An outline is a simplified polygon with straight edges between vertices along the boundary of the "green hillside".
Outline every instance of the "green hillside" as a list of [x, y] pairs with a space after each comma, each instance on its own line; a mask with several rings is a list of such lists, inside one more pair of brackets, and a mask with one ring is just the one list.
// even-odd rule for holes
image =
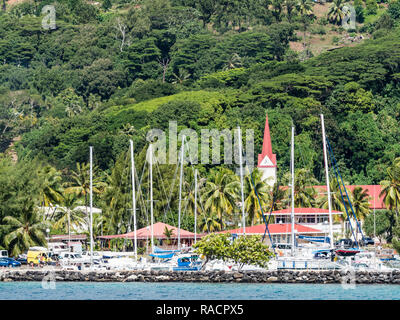
[[[387, 200], [388, 209], [394, 210], [400, 195], [398, 167], [400, 127], [400, 1], [382, 2], [372, 0], [340, 1], [318, 3], [308, 0], [227, 1], [191, 0], [104, 0], [100, 2], [87, 2], [82, 0], [40, 1], [7, 1], [0, 12], [0, 163], [0, 224], [6, 216], [29, 220], [36, 206], [87, 204], [87, 167], [89, 146], [94, 146], [97, 186], [95, 205], [103, 209], [104, 216], [98, 216], [96, 234], [125, 232], [130, 228], [128, 205], [130, 198], [129, 161], [127, 154], [130, 138], [134, 141], [139, 179], [148, 184], [148, 172], [145, 166], [146, 134], [152, 127], [168, 131], [168, 121], [176, 121], [179, 129], [190, 128], [200, 133], [202, 129], [232, 129], [238, 127], [254, 130], [255, 155], [261, 152], [266, 113], [269, 118], [273, 150], [277, 155], [279, 180], [285, 185], [289, 169], [290, 127], [295, 126], [296, 168], [305, 180], [303, 186], [324, 182], [320, 113], [325, 114], [327, 134], [344, 178], [348, 184], [388, 184], [393, 188]], [[205, 199], [199, 228], [209, 231], [210, 221], [219, 229], [238, 223], [234, 217], [237, 199], [229, 198], [230, 187], [237, 191], [236, 165], [195, 164], [205, 182], [203, 198], [227, 176], [232, 185], [219, 186], [226, 191], [225, 208], [216, 208], [211, 200]], [[160, 165], [155, 179], [156, 219], [176, 224], [177, 202], [176, 165]], [[4, 237], [13, 230], [11, 223], [3, 223], [0, 233], [0, 247], [25, 248], [28, 240], [23, 237]], [[345, 4], [354, 6], [356, 14], [355, 29], [348, 29], [343, 25]], [[66, 232], [65, 217], [59, 216], [48, 222], [53, 233]], [[189, 165], [184, 173], [189, 181], [184, 188], [186, 199], [192, 199], [193, 174]], [[45, 28], [50, 11], [41, 12], [46, 5], [52, 5], [56, 14], [55, 28]], [[273, 190], [263, 185], [263, 204], [268, 212], [271, 205]], [[188, 200], [185, 227], [193, 229], [193, 200]], [[261, 222], [260, 209], [249, 205], [249, 223]], [[144, 226], [148, 219], [143, 201], [139, 225]], [[307, 193], [308, 205], [319, 206], [321, 201]], [[43, 238], [43, 225], [38, 230], [36, 244]], [[282, 195], [278, 205], [286, 207], [286, 195]], [[145, 199], [148, 191], [142, 189], [142, 195]]]

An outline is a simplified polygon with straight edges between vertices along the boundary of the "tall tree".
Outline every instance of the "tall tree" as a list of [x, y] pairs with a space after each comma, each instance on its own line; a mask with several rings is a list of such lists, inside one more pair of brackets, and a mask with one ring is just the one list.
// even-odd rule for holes
[[[74, 194], [79, 197], [83, 197], [84, 199], [86, 217], [89, 226], [88, 204], [90, 192], [90, 163], [76, 163], [77, 170], [71, 172], [71, 177], [72, 181], [65, 183], [66, 188], [65, 191], [66, 194]], [[92, 182], [93, 188], [93, 194], [100, 194], [106, 185], [101, 181], [100, 177], [96, 176], [97, 167], [95, 165], [93, 168], [93, 178]]]
[[380, 196], [384, 196], [383, 200], [385, 204], [386, 208], [396, 211], [396, 216], [398, 216], [398, 209], [400, 198], [400, 158], [396, 158], [391, 166], [387, 167], [387, 179], [380, 182], [382, 192], [381, 190]]
[[342, 0], [333, 0], [332, 4], [331, 5], [327, 14], [328, 19], [331, 23], [339, 25], [342, 21], [345, 15], [345, 13], [343, 10], [344, 1]]
[[204, 210], [209, 214], [216, 214], [218, 218], [222, 221], [228, 217], [230, 217], [236, 205], [237, 195], [236, 191], [238, 178], [231, 170], [225, 168], [221, 168], [218, 170], [213, 170], [207, 182], [203, 195]]
[[18, 216], [6, 216], [3, 220], [7, 225], [9, 230], [4, 239], [4, 243], [13, 256], [17, 256], [19, 254], [24, 252], [33, 246], [45, 246], [47, 242], [46, 239], [46, 229], [50, 224], [43, 222], [38, 212], [31, 201], [27, 201], [20, 204], [22, 208], [22, 213]]
[[[270, 198], [269, 196], [270, 188], [266, 182], [267, 181], [262, 180], [262, 172], [256, 168], [252, 173], [246, 176], [244, 182], [245, 211], [248, 215], [247, 219], [249, 224], [253, 225], [262, 221], [262, 215], [260, 203], [265, 215], [265, 210], [268, 206]], [[238, 182], [237, 193], [240, 196], [240, 185]], [[257, 200], [260, 199], [260, 202]]]

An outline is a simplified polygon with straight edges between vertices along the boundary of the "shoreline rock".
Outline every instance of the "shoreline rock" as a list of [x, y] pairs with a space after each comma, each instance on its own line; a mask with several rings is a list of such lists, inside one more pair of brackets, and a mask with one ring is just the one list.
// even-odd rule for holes
[[341, 271], [295, 270], [282, 270], [274, 271], [270, 270], [249, 272], [251, 271], [181, 271], [141, 271], [137, 270], [133, 271], [75, 271], [42, 269], [38, 270], [0, 269], [0, 282], [25, 281], [49, 281], [100, 282], [195, 282], [218, 283], [301, 283], [316, 284], [331, 283], [386, 284], [400, 284], [400, 271], [380, 272], [373, 271], [373, 272], [362, 271], [350, 273]]

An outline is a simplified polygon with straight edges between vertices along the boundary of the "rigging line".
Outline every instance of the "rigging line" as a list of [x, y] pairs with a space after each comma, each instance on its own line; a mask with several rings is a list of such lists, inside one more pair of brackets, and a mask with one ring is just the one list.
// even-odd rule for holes
[[[164, 219], [168, 218], [167, 217], [167, 212], [170, 212], [171, 201], [173, 192], [175, 186], [175, 182], [176, 182], [179, 165], [179, 159], [177, 164], [174, 175], [174, 178], [172, 183], [171, 186], [169, 199], [167, 205], [164, 209]], [[175, 219], [173, 214], [171, 214], [172, 220], [173, 220], [173, 224], [175, 224]]]
[[142, 208], [145, 214], [145, 220], [148, 224], [148, 211], [144, 197], [144, 192], [143, 194], [142, 186], [144, 175], [146, 167], [146, 161], [144, 161], [143, 168], [140, 180], [137, 172], [135, 169], [135, 175], [137, 179], [138, 183], [138, 189], [137, 191], [138, 195], [138, 199], [141, 200], [142, 204]]
[[[168, 198], [166, 193], [163, 179], [161, 173], [159, 166], [159, 165], [156, 161], [155, 165], [157, 169], [157, 172], [161, 181], [162, 191], [164, 192], [165, 198], [167, 201], [168, 203]], [[165, 214], [164, 216], [164, 223], [165, 221]]]
[[246, 164], [246, 168], [249, 173], [251, 180], [256, 196], [258, 200], [259, 205], [262, 215], [262, 217], [266, 226], [271, 244], [274, 254], [276, 254], [275, 249], [272, 245], [273, 242], [272, 241], [271, 235], [269, 231], [268, 224], [265, 218], [265, 216], [262, 208], [260, 199], [257, 191], [255, 187], [254, 181], [252, 175], [252, 174], [249, 169], [247, 161], [247, 158], [244, 151], [243, 150], [239, 150], [240, 153], [241, 151], [243, 156], [244, 155], [245, 162]]
[[[364, 236], [360, 226], [358, 222], [358, 220], [355, 214], [350, 198], [345, 187], [345, 185], [343, 181], [342, 177], [338, 168], [337, 169], [338, 173], [340, 177], [342, 184], [343, 184], [346, 195], [347, 198], [352, 212], [359, 230], [362, 236], [363, 241], [364, 240]], [[336, 166], [336, 161], [334, 156], [333, 153], [332, 149], [329, 143], [328, 138], [327, 140], [327, 144], [328, 142], [329, 149], [332, 155], [333, 160], [334, 160]], [[356, 241], [357, 243], [357, 240]]]
[[[336, 178], [341, 196], [342, 201], [345, 209], [347, 218], [349, 223], [352, 234], [358, 247], [358, 243], [356, 237], [355, 237], [353, 229], [348, 212], [341, 189], [340, 181], [339, 181], [335, 166], [332, 159], [331, 153], [330, 154], [331, 169], [332, 168], [334, 169], [334, 173]], [[329, 190], [327, 190], [328, 194], [328, 198], [329, 196]], [[329, 143], [328, 145], [328, 151], [329, 149]]]
[[[185, 216], [185, 211], [187, 212], [187, 208], [189, 204], [190, 200], [189, 202], [189, 196], [188, 199], [184, 200], [186, 203], [185, 207], [183, 211], [183, 215], [182, 219], [184, 217], [186, 218], [186, 222], [188, 221], [189, 215], [187, 214]], [[189, 190], [190, 190], [194, 189], [191, 187], [195, 184], [194, 183], [193, 181], [192, 184], [190, 186]]]
[[[192, 157], [189, 149], [188, 149], [189, 153], [188, 151], [190, 164], [192, 170], [193, 176], [194, 178], [195, 173], [195, 169], [193, 163]], [[188, 146], [187, 148], [189, 148], [189, 145], [190, 144], [186, 143], [187, 142], [187, 138], [189, 137], [185, 136], [185, 144], [184, 146]], [[201, 202], [201, 198], [200, 196], [198, 201], [200, 204], [203, 211], [203, 207]], [[193, 186], [194, 182], [194, 180], [192, 184]], [[194, 214], [196, 214], [195, 212]]]

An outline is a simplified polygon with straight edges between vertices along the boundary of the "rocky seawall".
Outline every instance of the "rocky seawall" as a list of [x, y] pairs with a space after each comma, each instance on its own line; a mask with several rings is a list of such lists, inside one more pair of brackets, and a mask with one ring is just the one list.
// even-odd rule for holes
[[319, 283], [324, 284], [328, 283], [371, 284], [400, 284], [400, 271], [382, 272], [373, 272], [361, 271], [357, 272], [331, 271], [315, 271], [309, 270], [305, 271], [287, 270], [278, 271], [252, 272], [247, 271], [243, 272], [206, 271], [188, 272], [154, 271], [76, 271], [54, 270], [30, 270], [4, 269], [0, 271], [0, 281], [4, 282], [19, 281], [72, 281], [113, 282], [183, 282], [240, 283]]

